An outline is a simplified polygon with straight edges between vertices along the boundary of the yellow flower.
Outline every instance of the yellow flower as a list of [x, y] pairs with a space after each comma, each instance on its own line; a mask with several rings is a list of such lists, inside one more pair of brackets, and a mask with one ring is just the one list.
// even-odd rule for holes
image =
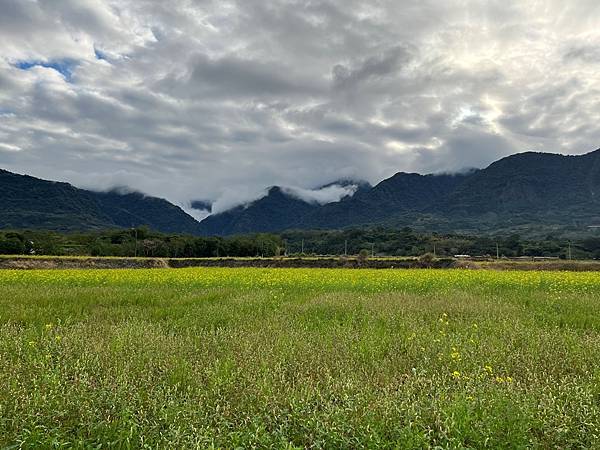
[[461, 375], [459, 371], [456, 371], [452, 372], [452, 375], [454, 379], [458, 379], [462, 376]]
[[490, 374], [492, 374], [493, 371], [491, 366], [487, 365], [484, 368], [484, 370]]
[[496, 382], [500, 383], [504, 383], [505, 380], [503, 380], [505, 379], [499, 376], [498, 376], [495, 378]]

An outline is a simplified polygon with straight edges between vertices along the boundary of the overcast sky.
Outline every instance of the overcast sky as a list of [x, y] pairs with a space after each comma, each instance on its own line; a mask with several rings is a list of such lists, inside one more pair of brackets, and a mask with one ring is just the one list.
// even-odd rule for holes
[[399, 171], [437, 172], [484, 166], [505, 155], [530, 150], [578, 154], [600, 148], [600, 2], [596, 0], [443, 0], [286, 0], [0, 0], [0, 168], [95, 189], [126, 186], [182, 204], [197, 199], [216, 201], [220, 208], [256, 196], [266, 186], [278, 184], [310, 188], [342, 178], [361, 178], [375, 183]]

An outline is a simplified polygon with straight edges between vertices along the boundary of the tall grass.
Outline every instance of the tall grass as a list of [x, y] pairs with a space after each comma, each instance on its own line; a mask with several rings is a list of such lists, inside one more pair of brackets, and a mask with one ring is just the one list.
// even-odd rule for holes
[[0, 447], [16, 445], [28, 448], [80, 447], [163, 448], [261, 448], [432, 448], [598, 448], [600, 442], [600, 274], [514, 272], [209, 269], [177, 270], [0, 272]]

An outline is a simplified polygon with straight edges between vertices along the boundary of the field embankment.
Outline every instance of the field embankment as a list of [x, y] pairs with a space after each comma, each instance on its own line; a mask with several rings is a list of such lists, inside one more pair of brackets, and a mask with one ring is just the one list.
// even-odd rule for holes
[[450, 258], [439, 259], [425, 263], [416, 258], [376, 258], [364, 260], [353, 257], [255, 258], [131, 258], [109, 257], [66, 257], [38, 256], [34, 257], [24, 256], [8, 256], [0, 258], [0, 269], [125, 269], [170, 268], [215, 267], [241, 268], [245, 267], [266, 268], [363, 268], [367, 269], [416, 268], [453, 268], [456, 262]]
[[330, 268], [367, 269], [414, 269], [418, 268], [490, 270], [563, 271], [585, 272], [590, 271], [600, 271], [600, 261], [581, 261], [525, 259], [469, 259], [437, 258], [430, 260], [406, 257], [402, 258], [382, 257], [363, 259], [355, 257], [290, 257], [268, 258], [235, 258], [231, 257], [215, 258], [183, 258], [77, 257], [35, 256], [0, 256], [0, 269], [32, 270], [37, 269], [131, 269], [217, 267], [240, 268], [248, 267], [261, 268]]

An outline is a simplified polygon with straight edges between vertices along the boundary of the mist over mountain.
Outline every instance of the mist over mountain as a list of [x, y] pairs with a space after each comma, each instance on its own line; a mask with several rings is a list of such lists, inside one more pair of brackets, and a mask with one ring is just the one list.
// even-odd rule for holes
[[195, 210], [201, 211], [205, 211], [209, 213], [212, 211], [212, 203], [207, 201], [199, 200], [195, 200], [190, 203], [190, 207]]
[[587, 226], [600, 223], [600, 150], [579, 156], [566, 156], [555, 154], [529, 152], [508, 156], [481, 170], [472, 169], [463, 173], [424, 175], [400, 172], [372, 187], [363, 186], [353, 195], [317, 207], [292, 199], [283, 192], [275, 192], [264, 199], [230, 211], [209, 217], [200, 223], [205, 234], [224, 234], [264, 231], [281, 231], [287, 229], [331, 229], [378, 224], [392, 227], [407, 226], [444, 231], [495, 232], [508, 232], [519, 228], [538, 226], [556, 227], [573, 226], [585, 230]]
[[[578, 156], [528, 152], [505, 157], [483, 169], [453, 174], [421, 174], [400, 172], [374, 186], [362, 181], [340, 180], [311, 190], [292, 187], [274, 186], [266, 190], [264, 196], [242, 205], [210, 215], [199, 222], [178, 207], [165, 200], [120, 188], [107, 192], [94, 192], [76, 188], [66, 183], [48, 181], [0, 170], [0, 228], [28, 228], [70, 231], [146, 225], [158, 231], [202, 235], [225, 235], [260, 232], [278, 232], [291, 229], [332, 229], [376, 225], [391, 227], [408, 226], [436, 231], [507, 232], [522, 229], [548, 229], [564, 227], [586, 230], [588, 226], [600, 224], [600, 150]], [[209, 202], [193, 201], [191, 206], [206, 215], [212, 206]]]

